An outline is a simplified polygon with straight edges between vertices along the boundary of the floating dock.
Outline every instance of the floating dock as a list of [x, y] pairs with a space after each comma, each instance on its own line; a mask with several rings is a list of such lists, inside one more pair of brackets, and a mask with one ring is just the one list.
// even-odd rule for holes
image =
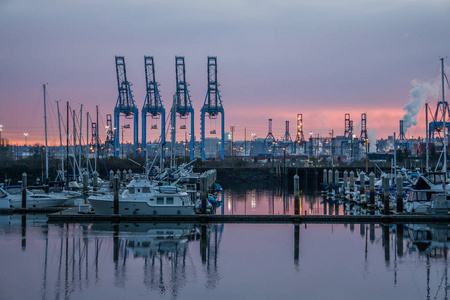
[[112, 215], [86, 214], [78, 213], [78, 208], [71, 208], [69, 209], [48, 215], [48, 222], [53, 223], [80, 223], [103, 222], [175, 222], [198, 223], [316, 223], [320, 224], [333, 223], [394, 223], [450, 223], [450, 215], [419, 215], [403, 214], [381, 215], [284, 215], [209, 215], [205, 214], [191, 215]]

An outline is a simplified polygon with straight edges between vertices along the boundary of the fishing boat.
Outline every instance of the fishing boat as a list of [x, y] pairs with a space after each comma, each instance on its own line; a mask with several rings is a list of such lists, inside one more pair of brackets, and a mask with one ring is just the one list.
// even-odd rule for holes
[[[195, 214], [195, 207], [197, 200], [196, 193], [190, 193], [183, 191], [178, 187], [174, 185], [157, 185], [148, 180], [146, 175], [138, 175], [129, 183], [119, 196], [119, 214], [128, 215], [191, 215]], [[96, 214], [114, 214], [114, 198], [113, 194], [89, 196], [88, 199]]]

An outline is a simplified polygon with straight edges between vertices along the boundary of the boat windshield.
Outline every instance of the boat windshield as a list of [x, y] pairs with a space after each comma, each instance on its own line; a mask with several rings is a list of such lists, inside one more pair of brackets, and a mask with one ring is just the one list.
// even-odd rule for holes
[[7, 190], [7, 192], [13, 195], [21, 194], [21, 192], [22, 188], [20, 187], [8, 187]]
[[440, 173], [431, 173], [430, 175], [429, 173], [428, 179], [429, 179], [431, 183], [436, 184], [442, 184], [444, 181], [444, 174]]

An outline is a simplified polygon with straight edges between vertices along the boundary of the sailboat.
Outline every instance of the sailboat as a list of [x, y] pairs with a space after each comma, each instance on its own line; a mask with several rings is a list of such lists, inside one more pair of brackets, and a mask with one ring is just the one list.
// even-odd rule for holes
[[[441, 58], [442, 78], [442, 91], [443, 113], [443, 151], [442, 149], [443, 164], [442, 171], [428, 172], [428, 156], [427, 159], [427, 173], [419, 176], [412, 189], [407, 200], [406, 211], [410, 213], [431, 213], [433, 207], [433, 210], [444, 208], [439, 206], [445, 205], [446, 208], [450, 206], [446, 201], [442, 201], [442, 199], [447, 199], [450, 194], [450, 190], [446, 189], [447, 181], [447, 157], [446, 153], [447, 151], [446, 112], [448, 109], [448, 105], [445, 100], [444, 69], [444, 58]], [[428, 128], [427, 130], [427, 137], [428, 135]], [[427, 139], [427, 145], [428, 143], [428, 137]]]

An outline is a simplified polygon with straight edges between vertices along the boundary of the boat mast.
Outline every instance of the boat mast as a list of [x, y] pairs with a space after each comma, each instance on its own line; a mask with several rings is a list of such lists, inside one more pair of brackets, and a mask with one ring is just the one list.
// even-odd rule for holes
[[430, 171], [429, 170], [429, 147], [429, 140], [428, 117], [428, 103], [425, 103], [425, 108], [426, 114], [425, 119], [426, 117], [426, 172]]
[[64, 166], [64, 158], [63, 147], [61, 129], [61, 118], [59, 106], [59, 101], [56, 101], [57, 105], [58, 118], [59, 130], [60, 145], [61, 157], [61, 169], [62, 173], [61, 178], [64, 182], [65, 181]]
[[46, 84], [43, 84], [43, 88], [44, 104], [44, 113], [45, 131], [45, 154], [46, 172], [45, 183], [49, 182], [48, 181], [49, 176], [48, 175], [48, 153], [47, 134], [47, 124], [46, 105]]
[[80, 149], [79, 154], [79, 174], [81, 178], [82, 176], [82, 169], [81, 171], [82, 165], [82, 149], [83, 151], [82, 142], [82, 122], [83, 108], [83, 104], [81, 104], [80, 109], [80, 115], [79, 140]]
[[[442, 80], [442, 91], [443, 111], [443, 128], [444, 132], [443, 136], [444, 138], [443, 145], [444, 157], [443, 170], [446, 176], [447, 170], [447, 164], [446, 145], [447, 141], [446, 128], [446, 110], [448, 109], [448, 105], [445, 101], [445, 95], [444, 76], [445, 76], [444, 71], [444, 58], [441, 58]], [[445, 190], [445, 181], [444, 183], [444, 192]]]
[[88, 173], [89, 171], [89, 163], [90, 155], [89, 157], [90, 152], [89, 145], [89, 112], [87, 112], [86, 122], [86, 169]]

